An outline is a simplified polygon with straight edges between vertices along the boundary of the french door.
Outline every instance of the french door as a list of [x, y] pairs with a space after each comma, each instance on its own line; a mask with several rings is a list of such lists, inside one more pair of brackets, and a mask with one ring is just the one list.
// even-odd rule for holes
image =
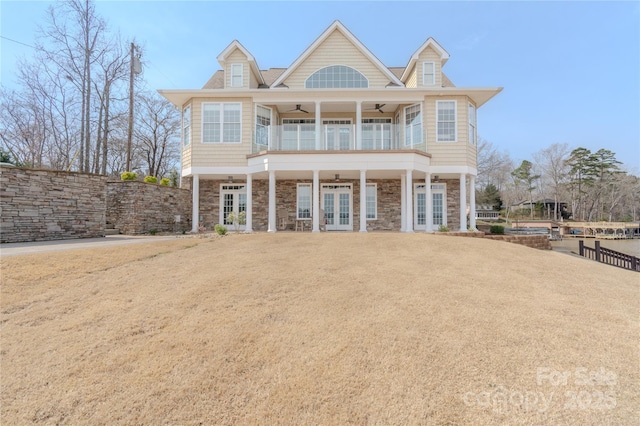
[[[445, 184], [431, 184], [432, 197], [433, 215], [432, 217], [433, 231], [437, 230], [441, 225], [445, 227], [447, 223], [446, 210], [446, 188]], [[414, 184], [414, 230], [426, 230], [427, 224], [427, 216], [426, 189], [425, 184]]]
[[[245, 185], [229, 184], [222, 184], [220, 192], [220, 214], [219, 223], [231, 228], [241, 230], [245, 230], [245, 225], [244, 220], [237, 220], [242, 218], [241, 212], [246, 214], [246, 190]], [[233, 212], [235, 216], [235, 221], [229, 219], [234, 219], [228, 216]]]
[[323, 121], [325, 141], [325, 149], [330, 150], [348, 150], [352, 149], [352, 126], [350, 120], [325, 120]]
[[321, 192], [321, 206], [325, 213], [326, 223], [326, 230], [333, 230], [337, 231], [344, 230], [353, 230], [352, 214], [353, 210], [352, 189], [351, 184], [323, 184]]

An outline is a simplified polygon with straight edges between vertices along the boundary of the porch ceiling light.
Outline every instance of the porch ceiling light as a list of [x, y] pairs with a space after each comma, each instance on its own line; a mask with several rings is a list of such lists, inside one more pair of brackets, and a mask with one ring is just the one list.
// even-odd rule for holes
[[434, 177], [433, 181], [435, 182], [439, 182], [439, 175], [434, 175]]
[[339, 174], [335, 174], [335, 180], [338, 181], [339, 181], [340, 177], [340, 176]]

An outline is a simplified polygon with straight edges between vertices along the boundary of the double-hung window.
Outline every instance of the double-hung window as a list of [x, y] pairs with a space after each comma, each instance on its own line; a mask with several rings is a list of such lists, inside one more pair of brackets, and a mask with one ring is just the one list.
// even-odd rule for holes
[[243, 87], [243, 64], [239, 63], [235, 63], [231, 65], [231, 72], [230, 83], [231, 87]]
[[191, 106], [187, 106], [183, 109], [182, 116], [182, 137], [183, 145], [186, 146], [190, 144], [190, 136], [191, 114]]
[[422, 143], [422, 123], [421, 104], [416, 104], [405, 108], [405, 145], [410, 146], [417, 145]]
[[366, 220], [373, 220], [377, 219], [377, 184], [373, 183], [371, 184], [366, 184]]
[[456, 101], [437, 101], [437, 142], [456, 142]]
[[476, 146], [477, 141], [476, 118], [476, 109], [473, 104], [469, 103], [469, 107], [468, 111], [469, 117], [469, 143]]
[[203, 113], [203, 134], [202, 138], [203, 143], [237, 143], [241, 142], [241, 103], [202, 103]]
[[434, 85], [435, 83], [435, 63], [433, 62], [423, 62], [423, 85]]
[[312, 183], [299, 183], [297, 186], [297, 213], [296, 217], [298, 220], [311, 218], [311, 199]]

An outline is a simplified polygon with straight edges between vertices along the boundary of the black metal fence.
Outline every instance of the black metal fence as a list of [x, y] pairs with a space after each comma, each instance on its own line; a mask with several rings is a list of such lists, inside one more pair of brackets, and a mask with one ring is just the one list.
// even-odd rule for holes
[[605, 248], [600, 246], [600, 241], [595, 240], [595, 248], [591, 248], [584, 245], [584, 240], [579, 240], [579, 252], [580, 256], [603, 263], [633, 271], [640, 272], [640, 258], [630, 255]]

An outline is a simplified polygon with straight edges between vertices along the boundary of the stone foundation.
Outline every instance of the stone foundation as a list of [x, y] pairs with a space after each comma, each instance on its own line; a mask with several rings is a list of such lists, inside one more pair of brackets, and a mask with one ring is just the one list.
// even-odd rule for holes
[[[401, 227], [401, 185], [400, 180], [379, 180], [369, 179], [366, 183], [375, 183], [377, 187], [377, 220], [367, 220], [367, 231], [399, 231]], [[199, 184], [199, 201], [200, 219], [206, 230], [212, 230], [214, 225], [221, 222], [220, 213], [220, 187], [224, 184], [229, 184], [228, 180], [212, 180], [200, 179]], [[276, 180], [276, 208], [278, 212], [284, 210], [288, 213], [287, 224], [287, 230], [293, 230], [295, 226], [297, 203], [297, 183], [312, 183], [311, 179], [301, 180]], [[268, 179], [254, 179], [252, 183], [253, 211], [252, 227], [254, 231], [266, 231], [268, 226]], [[447, 190], [446, 199], [447, 223], [450, 229], [459, 229], [459, 180], [445, 180]], [[340, 183], [347, 183], [352, 185], [353, 209], [352, 230], [357, 232], [360, 228], [360, 179], [341, 179]], [[183, 186], [190, 190], [192, 183], [192, 178], [183, 178]], [[320, 184], [336, 182], [332, 180], [320, 180]], [[243, 181], [236, 181], [235, 184], [247, 184]]]

